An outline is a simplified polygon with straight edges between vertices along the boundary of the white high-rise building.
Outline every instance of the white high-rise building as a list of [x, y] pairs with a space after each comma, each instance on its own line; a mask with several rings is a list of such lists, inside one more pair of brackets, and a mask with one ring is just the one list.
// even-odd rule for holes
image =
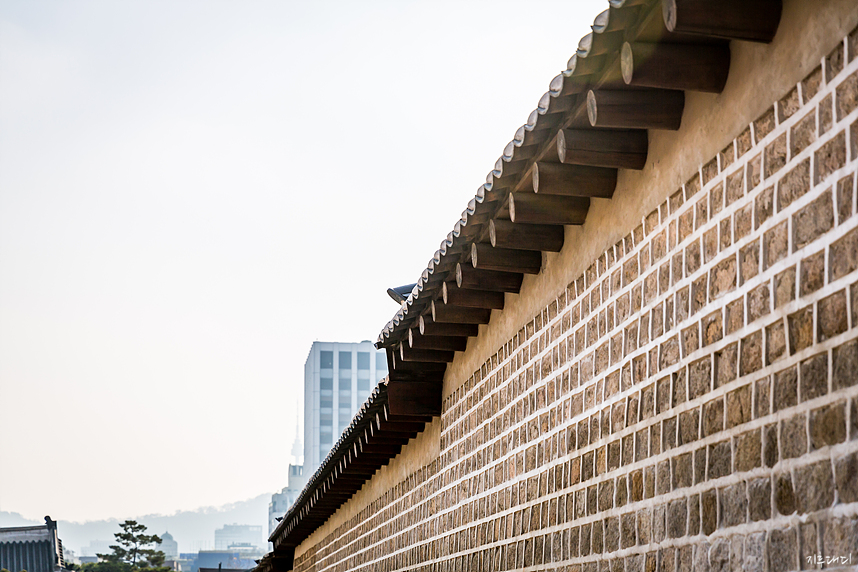
[[314, 342], [305, 363], [304, 394], [304, 477], [309, 477], [315, 472], [343, 431], [348, 426], [357, 410], [367, 398], [378, 381], [387, 375], [388, 369], [385, 352], [376, 350], [370, 340], [357, 343]]

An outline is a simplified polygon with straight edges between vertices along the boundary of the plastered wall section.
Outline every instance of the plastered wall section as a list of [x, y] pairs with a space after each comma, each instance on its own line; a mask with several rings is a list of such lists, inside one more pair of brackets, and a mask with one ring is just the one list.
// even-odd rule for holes
[[[795, 83], [780, 88], [777, 101], [734, 129], [736, 137], [701, 160], [683, 185], [667, 184], [683, 170], [685, 159], [664, 157], [672, 167], [638, 205], [661, 196], [648, 213], [605, 229], [621, 237], [582, 265], [579, 259], [566, 264], [563, 286], [512, 329], [509, 317], [526, 310], [562, 269], [569, 249], [549, 259], [543, 276], [525, 285], [519, 303], [512, 303], [457, 360], [445, 384], [444, 414], [296, 551], [295, 570], [491, 570], [716, 569], [781, 570], [858, 564], [858, 278], [858, 219], [855, 215], [858, 144], [858, 35], [854, 32], [837, 45], [814, 39], [818, 59]], [[806, 26], [820, 34], [856, 18], [852, 7], [832, 23]], [[802, 12], [788, 2], [781, 30]], [[506, 328], [510, 337], [483, 351]], [[734, 50], [734, 75], [743, 44]], [[686, 155], [700, 152], [689, 144]]]

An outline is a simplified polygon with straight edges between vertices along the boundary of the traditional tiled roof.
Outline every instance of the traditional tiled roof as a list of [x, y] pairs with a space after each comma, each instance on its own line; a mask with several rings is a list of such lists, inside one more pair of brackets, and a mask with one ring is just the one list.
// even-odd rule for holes
[[[542, 252], [564, 248], [564, 225], [583, 225], [591, 200], [611, 199], [620, 169], [643, 169], [646, 160], [649, 129], [679, 129], [686, 91], [721, 92], [730, 66], [729, 39], [771, 42], [782, 12], [780, 0], [659, 0], [609, 0], [608, 9], [598, 15], [567, 64], [567, 68], [550, 81], [549, 88], [511, 140], [431, 259], [397, 312], [379, 334], [376, 347], [386, 348], [390, 373], [364, 405], [272, 535], [275, 551], [260, 562], [260, 571], [289, 569], [294, 548], [334, 513], [374, 472], [397, 454], [403, 444], [440, 410], [441, 383], [448, 364], [491, 318], [492, 312], [502, 310], [507, 292], [519, 292], [524, 274], [538, 274], [542, 268]], [[432, 407], [413, 409], [421, 399], [398, 401], [396, 395], [423, 395]], [[391, 439], [392, 446], [373, 449], [372, 439]]]

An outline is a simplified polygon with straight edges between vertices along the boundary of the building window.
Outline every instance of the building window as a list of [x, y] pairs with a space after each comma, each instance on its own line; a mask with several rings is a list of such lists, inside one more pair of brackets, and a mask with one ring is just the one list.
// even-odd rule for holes
[[367, 352], [358, 352], [357, 356], [358, 360], [358, 370], [370, 370], [370, 354]]
[[380, 352], [376, 354], [376, 368], [379, 372], [388, 370], [388, 366], [385, 352]]
[[[320, 443], [330, 445], [332, 442], [332, 433], [330, 427], [320, 427]], [[327, 429], [327, 431], [324, 430]]]
[[333, 369], [333, 351], [320, 351], [320, 369]]
[[339, 367], [342, 371], [342, 369], [351, 369], [352, 365], [352, 356], [351, 352], [342, 352], [342, 350], [339, 354]]
[[320, 390], [333, 390], [333, 381], [332, 377], [328, 376], [329, 377], [320, 377]]

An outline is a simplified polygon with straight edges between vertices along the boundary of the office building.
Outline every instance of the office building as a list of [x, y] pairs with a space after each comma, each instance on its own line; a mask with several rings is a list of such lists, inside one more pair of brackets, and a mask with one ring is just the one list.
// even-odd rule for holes
[[255, 547], [259, 547], [263, 546], [262, 526], [256, 525], [249, 525], [229, 524], [215, 530], [215, 550], [218, 551], [228, 550], [232, 545], [249, 545]]
[[269, 525], [268, 534], [270, 535], [276, 527], [278, 517], [282, 517], [293, 503], [304, 487], [306, 483], [307, 479], [303, 471], [303, 466], [290, 464], [288, 470], [287, 486], [283, 488], [280, 492], [272, 495], [272, 499], [269, 505]]
[[305, 365], [304, 424], [304, 474], [308, 476], [315, 472], [356, 412], [380, 379], [386, 376], [388, 368], [385, 353], [377, 350], [370, 341], [357, 343], [313, 342]]

